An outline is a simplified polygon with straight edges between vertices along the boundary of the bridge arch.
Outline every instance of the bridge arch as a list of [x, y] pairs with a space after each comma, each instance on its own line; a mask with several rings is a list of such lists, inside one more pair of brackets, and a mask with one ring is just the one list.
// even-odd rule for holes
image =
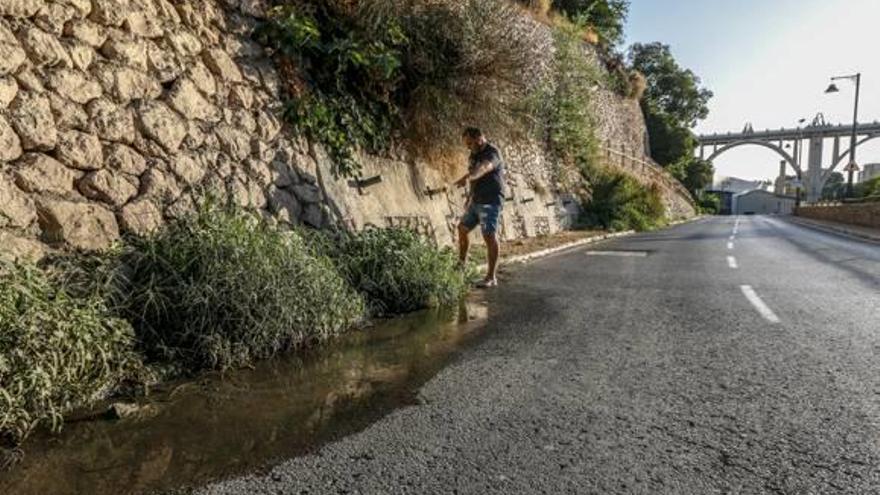
[[[828, 180], [833, 172], [849, 157], [850, 149], [848, 149], [841, 154], [822, 176], [822, 180], [823, 184]], [[871, 136], [867, 136], [856, 143], [856, 148], [874, 139], [880, 138], [880, 134]]]
[[747, 145], [754, 145], [767, 148], [779, 154], [785, 161], [794, 170], [797, 177], [801, 177], [802, 173], [800, 168], [792, 156], [781, 147], [769, 142], [757, 140], [744, 140], [742, 141], [738, 141], [725, 145], [714, 151], [707, 160], [710, 162], [722, 154], [734, 148]]

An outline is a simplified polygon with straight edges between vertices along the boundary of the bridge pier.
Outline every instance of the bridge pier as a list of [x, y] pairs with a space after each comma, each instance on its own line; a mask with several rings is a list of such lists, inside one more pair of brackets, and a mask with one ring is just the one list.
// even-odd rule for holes
[[822, 167], [824, 147], [824, 138], [820, 136], [816, 136], [809, 139], [809, 147], [808, 169], [805, 184], [807, 202], [812, 203], [820, 201], [824, 184], [823, 177], [823, 167]]
[[774, 194], [780, 195], [784, 195], [786, 187], [787, 182], [786, 171], [788, 163], [783, 159], [780, 163], [779, 174], [775, 182], [774, 187]]

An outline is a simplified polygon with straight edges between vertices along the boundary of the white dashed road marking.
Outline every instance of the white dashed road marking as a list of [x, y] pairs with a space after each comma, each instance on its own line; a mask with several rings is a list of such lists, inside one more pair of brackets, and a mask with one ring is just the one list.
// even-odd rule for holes
[[780, 323], [780, 319], [764, 302], [750, 285], [742, 285], [741, 289], [743, 293], [748, 300], [762, 316], [766, 320], [773, 324]]
[[734, 248], [734, 243], [732, 242], [728, 242], [727, 245], [727, 249], [729, 250], [733, 250]]
[[732, 256], [728, 256], [727, 259], [728, 266], [732, 269], [738, 269], [738, 264], [736, 258]]
[[587, 256], [605, 256], [628, 257], [647, 257], [648, 253], [644, 251], [587, 251]]

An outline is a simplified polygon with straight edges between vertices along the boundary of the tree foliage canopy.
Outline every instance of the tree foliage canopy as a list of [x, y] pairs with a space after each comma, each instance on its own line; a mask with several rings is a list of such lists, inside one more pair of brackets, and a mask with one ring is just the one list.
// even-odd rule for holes
[[579, 18], [586, 24], [594, 27], [603, 43], [609, 46], [617, 46], [623, 41], [624, 33], [624, 26], [629, 10], [629, 0], [554, 0], [553, 5], [556, 9], [572, 18]]
[[645, 101], [651, 104], [653, 110], [662, 112], [673, 118], [678, 124], [690, 129], [708, 116], [708, 101], [714, 96], [711, 91], [701, 86], [701, 80], [689, 69], [681, 67], [674, 58], [668, 45], [656, 42], [648, 44], [635, 44], [630, 48], [628, 56], [630, 65], [645, 76], [647, 83]]

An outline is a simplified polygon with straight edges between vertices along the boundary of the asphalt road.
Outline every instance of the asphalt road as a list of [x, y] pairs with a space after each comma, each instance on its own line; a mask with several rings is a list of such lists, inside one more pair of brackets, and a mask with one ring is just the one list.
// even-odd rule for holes
[[[808, 230], [770, 217], [710, 218], [664, 231], [633, 236], [573, 251], [511, 270], [502, 287], [491, 293], [490, 329], [421, 389], [421, 405], [399, 409], [365, 430], [322, 448], [317, 454], [290, 460], [263, 474], [226, 481], [201, 489], [205, 494], [298, 493], [474, 493], [652, 493], [698, 494], [719, 493], [880, 493], [880, 246]], [[623, 255], [600, 251], [629, 251]]]

